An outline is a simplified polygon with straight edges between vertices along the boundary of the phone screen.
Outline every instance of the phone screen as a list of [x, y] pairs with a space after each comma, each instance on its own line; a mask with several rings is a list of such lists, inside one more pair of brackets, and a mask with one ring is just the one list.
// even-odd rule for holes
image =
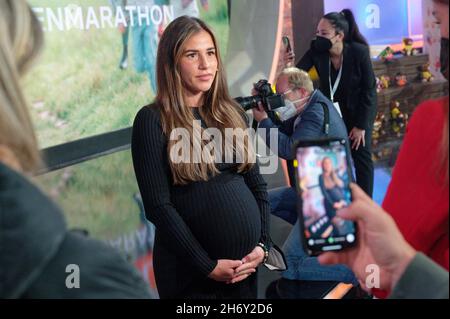
[[297, 183], [297, 190], [301, 197], [299, 212], [305, 247], [310, 254], [314, 255], [327, 251], [336, 251], [354, 245], [356, 240], [356, 227], [354, 222], [341, 219], [335, 214], [338, 210], [347, 206], [351, 203], [351, 192], [349, 187], [351, 180], [351, 173], [347, 156], [347, 149], [344, 140], [340, 141], [321, 142], [314, 146], [311, 142], [304, 145], [300, 143], [296, 151]]
[[283, 37], [283, 42], [286, 48], [286, 52], [290, 52], [292, 49], [291, 47], [289, 38], [286, 36]]

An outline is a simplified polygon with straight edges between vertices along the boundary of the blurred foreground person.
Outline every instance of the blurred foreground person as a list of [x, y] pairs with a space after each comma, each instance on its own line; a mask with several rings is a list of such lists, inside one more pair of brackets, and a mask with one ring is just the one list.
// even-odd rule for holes
[[113, 249], [98, 241], [90, 239], [80, 234], [68, 231], [65, 220], [61, 212], [28, 178], [42, 165], [33, 128], [20, 82], [31, 63], [42, 48], [43, 34], [40, 24], [25, 0], [0, 0], [0, 299], [15, 298], [150, 298], [150, 293], [147, 285], [133, 267]]

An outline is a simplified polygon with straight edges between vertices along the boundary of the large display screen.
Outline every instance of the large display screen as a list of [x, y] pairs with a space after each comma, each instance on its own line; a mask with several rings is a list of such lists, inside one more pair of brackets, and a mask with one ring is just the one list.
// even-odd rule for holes
[[227, 0], [65, 0], [28, 0], [45, 30], [45, 47], [43, 53], [25, 82], [26, 91], [41, 147], [46, 147], [130, 126], [138, 109], [152, 101], [155, 89], [155, 62], [158, 40], [165, 26], [178, 16], [187, 15], [200, 17], [210, 25], [216, 34], [222, 53], [226, 53], [229, 29]]
[[61, 207], [67, 221], [69, 229], [86, 233], [91, 237], [101, 241], [114, 248], [136, 267], [149, 285], [153, 298], [159, 298], [153, 272], [153, 248], [155, 228], [146, 218], [143, 204], [134, 173], [130, 151], [124, 151], [60, 170], [35, 178], [35, 182]]
[[411, 38], [416, 41], [423, 41], [422, 0], [328, 0], [324, 0], [325, 13], [340, 11], [346, 8], [351, 9], [355, 15], [356, 20], [360, 28], [361, 32], [367, 39], [371, 45], [388, 45], [401, 43], [403, 38]]

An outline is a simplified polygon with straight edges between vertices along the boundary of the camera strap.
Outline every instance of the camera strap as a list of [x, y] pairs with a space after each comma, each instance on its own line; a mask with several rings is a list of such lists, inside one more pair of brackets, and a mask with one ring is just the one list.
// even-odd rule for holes
[[322, 107], [324, 112], [324, 122], [323, 131], [327, 137], [329, 135], [330, 121], [329, 111], [328, 106], [325, 102], [319, 102], [319, 105], [320, 103]]

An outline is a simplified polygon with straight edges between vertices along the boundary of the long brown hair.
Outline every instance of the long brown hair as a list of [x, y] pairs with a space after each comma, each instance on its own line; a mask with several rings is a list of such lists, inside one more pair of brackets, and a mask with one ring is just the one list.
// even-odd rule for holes
[[28, 112], [27, 103], [21, 87], [21, 79], [28, 69], [31, 63], [39, 53], [43, 45], [43, 33], [39, 22], [25, 0], [0, 0], [0, 145], [6, 146], [17, 159], [22, 171], [31, 172], [39, 166], [41, 162], [33, 126]]
[[[175, 128], [184, 128], [189, 132], [190, 140], [191, 160], [194, 149], [194, 143], [200, 143], [194, 140], [193, 127], [194, 115], [186, 104], [184, 94], [184, 86], [179, 67], [185, 44], [192, 36], [202, 31], [206, 31], [211, 37], [215, 46], [218, 68], [213, 84], [209, 91], [205, 93], [203, 104], [199, 109], [202, 118], [208, 127], [217, 128], [225, 137], [225, 128], [247, 129], [247, 125], [244, 120], [246, 114], [231, 97], [228, 90], [224, 67], [221, 58], [216, 38], [210, 28], [202, 20], [192, 17], [182, 16], [170, 23], [161, 37], [158, 49], [157, 60], [157, 93], [156, 102], [161, 106], [161, 121], [164, 134], [168, 137]], [[173, 178], [175, 184], [182, 185], [195, 181], [206, 181], [212, 176], [220, 174], [213, 161], [201, 161], [197, 164], [192, 160], [187, 163], [173, 163], [170, 159], [170, 151], [177, 141], [169, 140], [167, 150]], [[235, 156], [243, 159], [238, 168], [238, 172], [245, 172], [253, 166], [254, 154], [250, 141], [248, 139], [243, 146], [237, 147], [232, 143], [232, 151]], [[205, 146], [208, 142], [202, 140], [200, 145]], [[224, 143], [225, 149], [231, 143]]]

